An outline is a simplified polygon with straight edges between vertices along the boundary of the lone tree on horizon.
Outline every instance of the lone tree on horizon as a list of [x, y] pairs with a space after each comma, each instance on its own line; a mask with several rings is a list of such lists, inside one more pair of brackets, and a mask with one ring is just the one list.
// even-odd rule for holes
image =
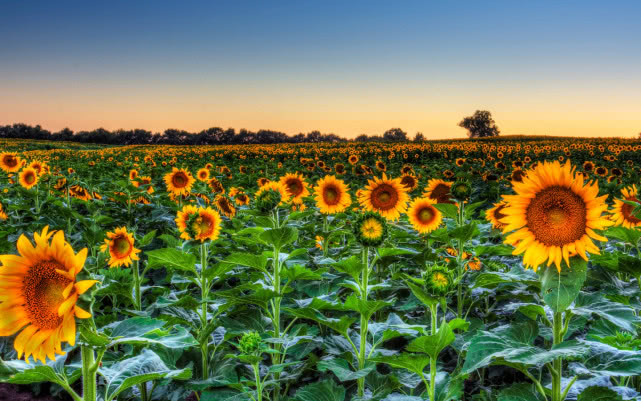
[[493, 137], [499, 135], [500, 131], [492, 117], [490, 112], [485, 110], [477, 110], [472, 116], [466, 117], [457, 125], [468, 130], [468, 137], [473, 138]]

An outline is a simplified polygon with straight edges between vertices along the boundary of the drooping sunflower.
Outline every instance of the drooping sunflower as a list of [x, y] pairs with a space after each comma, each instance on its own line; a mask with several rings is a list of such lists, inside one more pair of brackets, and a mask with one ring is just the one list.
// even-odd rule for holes
[[225, 189], [222, 183], [215, 177], [213, 177], [208, 181], [208, 185], [213, 193], [225, 193]]
[[14, 153], [8, 152], [4, 152], [0, 154], [0, 168], [6, 172], [11, 173], [19, 171], [22, 165], [22, 160]]
[[494, 204], [494, 206], [486, 211], [486, 220], [490, 222], [493, 228], [502, 230], [506, 225], [500, 221], [507, 216], [503, 214], [503, 209], [508, 205], [503, 201]]
[[404, 213], [407, 209], [407, 205], [409, 198], [407, 190], [403, 185], [400, 178], [393, 179], [389, 178], [383, 173], [382, 178], [375, 177], [373, 180], [368, 180], [368, 184], [359, 198], [359, 202], [365, 210], [377, 212], [389, 220], [395, 220], [399, 218], [401, 213]]
[[630, 187], [624, 188], [621, 191], [622, 200], [615, 199], [613, 208], [610, 211], [611, 215], [611, 219], [616, 225], [628, 228], [633, 228], [641, 226], [641, 219], [635, 216], [634, 213], [635, 206], [624, 202], [625, 201], [637, 203], [641, 204], [641, 202], [638, 198], [638, 192], [635, 184]]
[[229, 198], [223, 194], [216, 195], [214, 202], [217, 210], [222, 214], [231, 219], [235, 216], [236, 212], [236, 208], [234, 207], [232, 202], [230, 198]]
[[290, 202], [290, 196], [287, 188], [278, 181], [269, 181], [258, 189], [254, 197], [257, 202], [260, 200], [268, 200], [263, 198], [269, 193], [273, 193], [274, 196], [269, 196], [270, 199], [275, 202], [277, 196], [280, 200], [274, 204], [273, 207], [282, 206]]
[[107, 237], [101, 247], [101, 251], [104, 252], [109, 251], [110, 259], [108, 263], [110, 268], [122, 266], [130, 267], [134, 261], [139, 259], [138, 254], [140, 250], [134, 247], [134, 239], [133, 234], [128, 232], [126, 227], [115, 228], [114, 232], [108, 232], [106, 235]]
[[235, 203], [239, 206], [247, 205], [250, 203], [250, 199], [248, 195], [243, 192], [239, 193], [234, 197], [234, 199]]
[[451, 199], [451, 189], [452, 183], [438, 179], [430, 179], [423, 195], [423, 196], [436, 201], [438, 203], [454, 203]]
[[562, 259], [569, 267], [569, 256], [577, 254], [587, 261], [587, 252], [599, 254], [599, 250], [591, 239], [606, 241], [608, 239], [598, 234], [593, 230], [601, 230], [613, 223], [600, 214], [608, 208], [605, 202], [607, 195], [598, 197], [598, 183], [592, 182], [585, 185], [582, 175], [576, 175], [569, 161], [562, 165], [557, 161], [540, 163], [528, 172], [522, 183], [513, 183], [513, 188], [517, 195], [502, 195], [507, 205], [501, 212], [506, 216], [500, 221], [506, 225], [503, 229], [503, 233], [514, 232], [507, 236], [505, 242], [512, 244], [519, 242], [512, 254], [516, 255], [524, 253], [523, 264], [536, 270], [547, 259], [547, 267], [554, 263], [560, 273]]
[[428, 291], [435, 295], [440, 296], [445, 295], [449, 290], [453, 280], [452, 281], [451, 273], [446, 267], [438, 265], [434, 265], [429, 268], [426, 273], [424, 278], [426, 287]]
[[171, 172], [164, 176], [164, 180], [167, 186], [168, 191], [175, 195], [186, 195], [190, 193], [195, 180], [189, 171], [182, 169], [178, 169], [175, 167], [173, 167]]
[[91, 195], [87, 189], [79, 185], [74, 185], [69, 188], [69, 193], [72, 197], [85, 201], [91, 200], [92, 196]]
[[292, 198], [292, 203], [302, 203], [302, 199], [306, 197], [310, 194], [308, 187], [309, 185], [305, 181], [303, 176], [297, 173], [287, 173], [285, 176], [281, 177], [279, 181], [287, 190], [289, 194]]
[[182, 210], [178, 212], [175, 220], [178, 228], [181, 232], [181, 238], [188, 240], [198, 240], [202, 242], [208, 239], [212, 241], [216, 240], [220, 233], [221, 218], [219, 213], [209, 207], [205, 208], [189, 205], [185, 205]]
[[151, 184], [152, 180], [151, 177], [147, 176], [141, 176], [136, 179], [136, 180], [132, 181], [133, 186], [137, 187], [138, 188], [141, 186], [147, 186], [146, 190], [148, 194], [152, 194], [154, 193], [154, 189], [152, 185]]
[[38, 175], [36, 170], [30, 167], [25, 167], [19, 174], [19, 182], [21, 186], [27, 189], [30, 189], [35, 186], [38, 182]]
[[364, 246], [371, 246], [375, 247], [381, 245], [387, 236], [388, 228], [386, 219], [377, 213], [369, 211], [359, 216], [355, 222], [353, 227], [354, 229], [354, 234], [360, 244]]
[[443, 218], [441, 212], [433, 206], [436, 202], [427, 198], [417, 198], [411, 203], [407, 212], [410, 222], [416, 231], [422, 234], [430, 233], [440, 226]]
[[351, 197], [349, 193], [349, 187], [345, 184], [343, 180], [338, 179], [334, 176], [326, 176], [318, 180], [314, 189], [316, 204], [322, 214], [333, 214], [342, 212], [351, 205]]
[[91, 317], [90, 313], [82, 309], [76, 304], [80, 295], [96, 284], [95, 280], [76, 281], [77, 275], [82, 271], [87, 255], [87, 248], [75, 253], [70, 244], [66, 242], [62, 231], [48, 232], [48, 226], [39, 233], [34, 233], [35, 246], [23, 235], [17, 240], [17, 249], [20, 255], [0, 255], [0, 336], [10, 336], [20, 331], [14, 341], [14, 346], [20, 359], [28, 360], [30, 356], [45, 363], [47, 358], [54, 360], [57, 354], [62, 355], [62, 341], [74, 345], [76, 336], [75, 317], [83, 319]]
[[200, 181], [206, 181], [208, 180], [210, 176], [210, 172], [209, 169], [205, 168], [202, 168], [197, 171], [197, 176]]

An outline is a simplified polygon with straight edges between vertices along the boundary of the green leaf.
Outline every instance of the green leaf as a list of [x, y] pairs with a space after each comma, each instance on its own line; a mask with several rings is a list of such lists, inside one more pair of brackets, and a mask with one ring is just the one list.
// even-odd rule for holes
[[246, 253], [233, 253], [222, 262], [229, 264], [244, 266], [256, 269], [268, 274], [270, 273], [266, 270], [267, 262], [267, 258], [264, 254], [254, 255]]
[[378, 256], [381, 260], [382, 258], [398, 256], [407, 255], [415, 255], [419, 253], [419, 252], [413, 249], [405, 248], [377, 248]]
[[478, 275], [473, 283], [473, 287], [494, 288], [501, 284], [517, 284], [521, 283], [530, 286], [540, 286], [540, 280], [536, 273], [531, 270], [524, 269], [520, 266], [515, 266], [508, 272], [484, 272]]
[[378, 363], [384, 363], [393, 367], [405, 369], [422, 377], [425, 368], [430, 362], [430, 357], [426, 355], [405, 353], [389, 356], [379, 356], [367, 359]]
[[106, 380], [105, 401], [112, 401], [122, 392], [136, 385], [150, 381], [163, 379], [184, 380], [190, 379], [192, 373], [190, 368], [180, 369], [169, 369], [157, 354], [148, 349], [144, 349], [141, 353], [136, 356], [117, 362], [110, 366], [100, 368], [99, 372]]
[[439, 353], [455, 340], [455, 336], [451, 328], [448, 323], [443, 322], [436, 333], [437, 334], [419, 337], [414, 340], [407, 346], [407, 351], [416, 353], [418, 352], [426, 354], [437, 360]]
[[368, 321], [372, 315], [383, 308], [389, 305], [389, 303], [384, 301], [376, 300], [362, 300], [352, 293], [346, 300], [344, 305], [346, 309], [352, 310], [365, 316]]
[[143, 236], [138, 245], [141, 248], [150, 244], [156, 236], [157, 230], [152, 230]]
[[444, 216], [449, 218], [456, 219], [458, 218], [458, 207], [452, 204], [444, 203], [439, 203], [434, 205]]
[[70, 368], [65, 366], [67, 358], [67, 354], [58, 356], [55, 361], [48, 361], [47, 365], [39, 362], [28, 364], [24, 361], [20, 360], [4, 361], [0, 360], [0, 381], [5, 381], [8, 383], [23, 385], [27, 384], [47, 382], [58, 383], [62, 383], [61, 376], [64, 374], [70, 377], [70, 384], [74, 380], [80, 377], [79, 368], [73, 376], [69, 374]]
[[332, 329], [346, 337], [348, 336], [347, 332], [349, 328], [356, 320], [355, 318], [351, 318], [345, 315], [341, 316], [340, 319], [326, 317], [312, 308], [299, 308], [295, 309], [291, 308], [283, 308], [284, 311], [294, 316], [315, 321]]
[[376, 364], [366, 364], [365, 368], [357, 371], [352, 371], [347, 361], [340, 358], [334, 358], [334, 359], [318, 361], [317, 368], [322, 372], [329, 370], [332, 371], [341, 382], [359, 379], [368, 375], [371, 371], [375, 369]]
[[614, 391], [608, 388], [599, 386], [591, 386], [584, 389], [578, 397], [576, 401], [623, 401], [622, 397]]
[[461, 241], [466, 242], [480, 235], [480, 232], [477, 226], [476, 222], [472, 222], [472, 223], [461, 226], [449, 231], [448, 233], [451, 238], [457, 239]]
[[296, 401], [345, 401], [345, 388], [339, 385], [335, 384], [333, 380], [325, 380], [323, 381], [310, 384], [299, 389], [293, 398]]
[[581, 343], [588, 347], [590, 351], [590, 356], [582, 364], [593, 374], [609, 376], [633, 376], [641, 374], [641, 352], [635, 351], [620, 350], [609, 345], [598, 342], [590, 341], [582, 341]]
[[196, 346], [198, 343], [186, 329], [180, 326], [176, 326], [166, 329], [161, 328], [167, 323], [165, 321], [143, 317], [135, 317], [120, 322], [113, 330], [111, 334], [112, 340], [108, 346], [111, 347], [120, 344], [145, 345], [161, 345], [166, 348], [175, 349], [181, 349]]
[[182, 271], [186, 271], [195, 273], [196, 256], [192, 254], [186, 253], [176, 249], [170, 248], [164, 248], [146, 252], [148, 259], [147, 266], [152, 269], [165, 267], [165, 268]]
[[542, 279], [542, 294], [544, 302], [556, 313], [565, 311], [574, 301], [581, 289], [586, 278], [587, 272], [587, 262], [578, 255], [570, 259], [570, 269], [563, 262], [563, 267], [560, 273], [557, 271], [556, 267], [552, 266], [544, 268]]
[[347, 274], [353, 278], [357, 283], [364, 267], [362, 260], [359, 256], [354, 255], [350, 257], [334, 263], [332, 265], [333, 268], [340, 272]]
[[306, 267], [299, 264], [292, 265], [294, 266], [285, 268], [281, 273], [284, 278], [288, 279], [288, 282], [292, 282], [298, 280], [320, 280], [323, 278], [319, 272], [315, 272], [311, 270]]
[[636, 332], [636, 328], [641, 322], [641, 318], [637, 317], [634, 309], [621, 303], [611, 301], [605, 298], [600, 293], [592, 294], [580, 293], [576, 299], [575, 305], [572, 311], [575, 314], [588, 317], [595, 315], [612, 323], [622, 329], [631, 332]]
[[279, 228], [273, 229], [268, 229], [264, 231], [259, 235], [259, 239], [265, 243], [265, 244], [270, 245], [277, 249], [282, 249], [286, 245], [290, 244], [296, 241], [298, 237], [298, 232], [295, 228], [289, 227], [283, 227]]
[[627, 228], [620, 226], [615, 226], [607, 229], [605, 236], [609, 238], [614, 238], [631, 245], [636, 246], [641, 238], [641, 231], [636, 229]]
[[429, 308], [433, 305], [439, 302], [438, 298], [433, 296], [422, 288], [422, 287], [408, 280], [405, 280], [406, 285], [408, 286], [415, 297], [425, 305]]
[[537, 390], [534, 384], [524, 383], [516, 383], [505, 389], [501, 390], [498, 396], [497, 401], [544, 401], [541, 395]]

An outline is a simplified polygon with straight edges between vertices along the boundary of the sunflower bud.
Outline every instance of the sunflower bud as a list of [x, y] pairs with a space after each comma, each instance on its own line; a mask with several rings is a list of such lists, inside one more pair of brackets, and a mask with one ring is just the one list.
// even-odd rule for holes
[[452, 283], [452, 279], [450, 271], [446, 268], [442, 266], [436, 265], [428, 269], [425, 275], [425, 284], [427, 288], [432, 294], [441, 296], [446, 294], [451, 287]]
[[260, 355], [262, 347], [262, 340], [259, 334], [255, 330], [250, 332], [245, 332], [241, 338], [239, 343], [238, 348], [243, 355]]
[[371, 246], [376, 247], [383, 243], [387, 235], [388, 228], [387, 225], [387, 220], [378, 214], [373, 212], [366, 212], [357, 219], [354, 225], [354, 233], [359, 243], [364, 246]]
[[471, 187], [470, 183], [466, 180], [461, 180], [454, 183], [451, 188], [451, 191], [454, 198], [459, 201], [464, 201], [468, 200], [471, 193]]
[[281, 195], [278, 191], [271, 189], [259, 193], [256, 197], [256, 207], [260, 212], [265, 214], [270, 212], [276, 209], [276, 207], [280, 204], [281, 200]]

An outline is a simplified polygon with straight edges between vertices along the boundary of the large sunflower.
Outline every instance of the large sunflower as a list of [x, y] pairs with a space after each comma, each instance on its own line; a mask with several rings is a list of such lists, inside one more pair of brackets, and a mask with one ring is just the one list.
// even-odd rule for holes
[[501, 212], [506, 216], [500, 221], [506, 225], [503, 229], [504, 233], [516, 231], [506, 237], [505, 243], [517, 244], [513, 254], [524, 254], [523, 263], [534, 270], [547, 260], [547, 267], [554, 263], [560, 273], [562, 259], [569, 267], [569, 256], [576, 254], [587, 260], [586, 252], [599, 254], [599, 250], [592, 240], [606, 241], [608, 239], [598, 234], [593, 230], [601, 230], [613, 223], [600, 214], [608, 208], [605, 202], [607, 195], [598, 197], [598, 185], [595, 181], [584, 185], [583, 176], [574, 174], [574, 169], [569, 162], [562, 166], [558, 161], [541, 163], [527, 173], [522, 183], [513, 183], [513, 188], [517, 195], [503, 195], [507, 205]]
[[8, 173], [16, 172], [21, 169], [22, 163], [21, 159], [15, 153], [5, 152], [0, 154], [0, 168]]
[[454, 203], [451, 199], [451, 189], [452, 183], [438, 179], [430, 179], [423, 195], [428, 198], [434, 200], [438, 203]]
[[409, 217], [409, 220], [413, 227], [421, 234], [426, 234], [438, 228], [441, 223], [443, 218], [441, 212], [433, 206], [436, 202], [427, 198], [418, 198], [411, 203], [407, 213]]
[[281, 177], [279, 181], [287, 190], [287, 191], [292, 198], [292, 203], [301, 203], [303, 198], [307, 197], [310, 193], [308, 189], [308, 184], [304, 181], [304, 177], [297, 173], [287, 173], [285, 176]]
[[132, 233], [128, 233], [126, 227], [115, 228], [114, 232], [108, 232], [104, 243], [101, 247], [101, 251], [104, 252], [108, 250], [110, 255], [109, 266], [112, 267], [125, 266], [130, 267], [134, 260], [139, 260], [138, 254], [141, 250], [134, 248], [134, 239]]
[[290, 202], [290, 195], [286, 187], [278, 181], [269, 181], [263, 185], [256, 191], [255, 195], [255, 199], [263, 197], [265, 193], [273, 191], [274, 193], [278, 193], [280, 196], [280, 201], [277, 205], [283, 206]]
[[28, 360], [31, 355], [46, 364], [46, 358], [54, 360], [56, 354], [64, 354], [61, 342], [75, 344], [76, 332], [75, 317], [84, 319], [92, 316], [76, 304], [79, 296], [85, 292], [95, 284], [95, 280], [76, 281], [76, 277], [83, 268], [87, 254], [86, 248], [75, 254], [70, 244], [66, 242], [62, 231], [50, 232], [46, 226], [41, 233], [34, 233], [35, 246], [23, 235], [17, 240], [17, 249], [20, 255], [0, 255], [0, 336], [11, 336], [20, 331], [13, 343], [19, 357]]
[[614, 199], [614, 205], [611, 211], [611, 220], [617, 225], [623, 226], [627, 228], [632, 228], [641, 226], [641, 219], [633, 215], [635, 206], [624, 202], [625, 201], [637, 203], [641, 203], [637, 197], [638, 195], [636, 185], [632, 185], [631, 187], [624, 188], [620, 191], [624, 200]]
[[28, 167], [22, 170], [19, 174], [19, 182], [21, 186], [27, 189], [30, 189], [35, 186], [38, 182], [38, 173], [34, 168]]
[[179, 211], [175, 220], [178, 227], [181, 232], [181, 238], [188, 240], [198, 240], [202, 242], [208, 239], [213, 241], [217, 239], [220, 232], [221, 218], [218, 212], [208, 207], [206, 208], [197, 207], [190, 205], [186, 205]]
[[182, 169], [178, 169], [173, 167], [172, 171], [164, 176], [164, 179], [167, 186], [168, 191], [176, 195], [186, 195], [190, 193], [193, 183], [194, 185], [195, 180], [189, 171]]
[[351, 203], [351, 197], [349, 193], [349, 187], [345, 184], [343, 180], [338, 179], [334, 176], [326, 176], [318, 180], [314, 189], [316, 204], [322, 214], [333, 214], [343, 212]]
[[409, 198], [406, 187], [401, 182], [400, 178], [393, 179], [389, 178], [383, 173], [382, 178], [375, 177], [373, 180], [368, 180], [368, 184], [359, 198], [359, 202], [363, 208], [369, 211], [379, 212], [383, 217], [389, 220], [395, 220], [399, 218], [400, 214], [406, 211]]

